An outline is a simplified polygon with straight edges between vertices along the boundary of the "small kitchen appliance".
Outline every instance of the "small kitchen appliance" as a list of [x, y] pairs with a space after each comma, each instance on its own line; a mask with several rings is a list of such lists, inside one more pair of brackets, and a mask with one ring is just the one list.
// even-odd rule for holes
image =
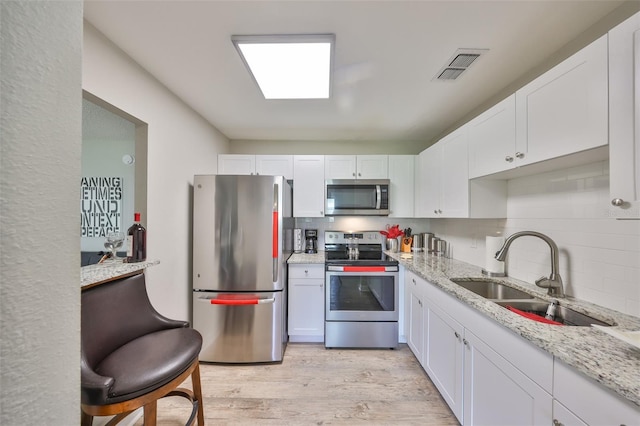
[[[354, 232], [350, 231], [325, 231], [325, 347], [384, 348], [397, 348], [398, 342], [399, 297], [398, 261], [385, 254], [383, 248], [385, 238], [377, 231]], [[357, 256], [352, 250], [357, 245]]]
[[317, 253], [317, 229], [305, 229], [305, 253], [312, 254]]
[[369, 179], [334, 179], [325, 181], [325, 216], [355, 215], [360, 216], [366, 215], [383, 216], [388, 216], [390, 212], [389, 201], [389, 194], [390, 180], [386, 179], [375, 180]]

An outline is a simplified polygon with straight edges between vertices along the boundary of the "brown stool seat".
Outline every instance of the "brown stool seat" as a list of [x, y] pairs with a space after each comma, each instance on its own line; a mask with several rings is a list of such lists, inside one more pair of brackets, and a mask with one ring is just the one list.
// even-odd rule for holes
[[[81, 381], [82, 425], [90, 425], [94, 416], [118, 415], [108, 424], [115, 424], [136, 409], [144, 407], [145, 425], [155, 425], [157, 399], [175, 395], [188, 398], [193, 403], [193, 411], [186, 425], [194, 424], [197, 415], [198, 425], [204, 424], [198, 357], [202, 344], [202, 336], [186, 322], [171, 320], [159, 314], [152, 306], [147, 296], [144, 275], [140, 274], [87, 289], [82, 291], [82, 346]], [[177, 387], [190, 375], [192, 379], [193, 391]]]

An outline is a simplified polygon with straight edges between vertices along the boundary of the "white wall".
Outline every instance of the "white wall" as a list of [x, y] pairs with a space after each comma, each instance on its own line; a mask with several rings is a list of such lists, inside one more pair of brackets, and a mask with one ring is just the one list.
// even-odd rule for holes
[[161, 264], [147, 270], [148, 286], [151, 301], [162, 314], [178, 319], [189, 319], [191, 279], [191, 216], [193, 175], [217, 172], [217, 153], [228, 153], [228, 140], [220, 133], [100, 33], [91, 25], [85, 22], [84, 27], [83, 74], [83, 89], [148, 124], [147, 217], [141, 219], [147, 230], [147, 258], [160, 260]]
[[81, 117], [82, 1], [53, 2], [1, 1], [0, 6], [1, 96], [0, 199], [0, 425], [72, 425], [79, 423], [80, 379], [80, 233], [78, 217], [78, 187], [80, 179]]
[[[640, 316], [640, 220], [615, 220], [608, 217], [610, 199], [609, 194], [608, 162], [604, 161], [570, 169], [509, 180], [508, 185], [508, 220], [485, 220], [437, 219], [431, 221], [431, 230], [451, 243], [454, 258], [484, 267], [484, 236], [500, 233], [507, 236], [517, 231], [530, 230], [541, 232], [552, 238], [560, 248], [560, 273], [564, 280], [566, 294], [636, 316]], [[531, 237], [523, 237], [512, 244], [507, 264], [508, 274], [512, 277], [532, 283], [541, 276], [550, 274], [549, 247], [539, 239]]]

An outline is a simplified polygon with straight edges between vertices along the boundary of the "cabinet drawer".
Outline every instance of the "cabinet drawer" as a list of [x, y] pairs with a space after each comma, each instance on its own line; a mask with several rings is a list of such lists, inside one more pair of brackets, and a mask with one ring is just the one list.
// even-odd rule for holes
[[289, 265], [289, 278], [317, 278], [324, 279], [324, 273], [325, 271], [324, 264], [300, 264], [296, 265]]

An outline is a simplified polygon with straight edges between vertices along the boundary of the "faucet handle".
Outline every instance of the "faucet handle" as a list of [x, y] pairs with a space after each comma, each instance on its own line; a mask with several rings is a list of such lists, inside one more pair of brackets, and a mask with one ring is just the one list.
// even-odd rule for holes
[[549, 288], [550, 286], [550, 281], [551, 281], [548, 277], [544, 276], [543, 276], [536, 280], [535, 279], [535, 284], [540, 287], [545, 288]]

